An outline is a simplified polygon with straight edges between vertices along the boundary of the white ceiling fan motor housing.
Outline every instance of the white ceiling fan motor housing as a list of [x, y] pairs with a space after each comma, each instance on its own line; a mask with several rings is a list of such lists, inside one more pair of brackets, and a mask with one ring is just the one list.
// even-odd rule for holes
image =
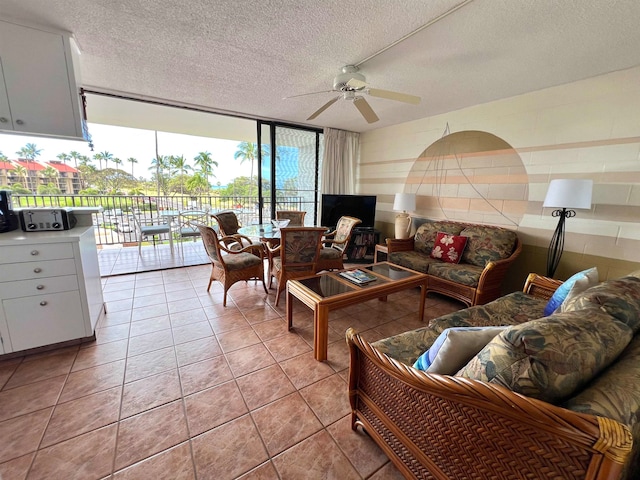
[[355, 88], [347, 85], [347, 82], [352, 79], [360, 80], [362, 82], [366, 82], [365, 76], [357, 72], [359, 71], [358, 67], [351, 65], [349, 65], [342, 68], [342, 73], [338, 75], [334, 78], [333, 85], [333, 89], [336, 91], [361, 91], [366, 87]]

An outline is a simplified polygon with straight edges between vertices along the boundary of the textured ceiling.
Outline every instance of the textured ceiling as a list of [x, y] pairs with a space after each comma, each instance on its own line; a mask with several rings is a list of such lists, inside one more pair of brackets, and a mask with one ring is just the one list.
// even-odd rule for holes
[[[184, 0], [0, 0], [0, 17], [72, 32], [81, 50], [82, 83], [85, 88], [239, 114], [254, 117], [322, 127], [326, 126], [354, 131], [366, 131], [639, 65], [640, 61], [640, 3], [636, 0], [393, 0], [264, 0]], [[288, 99], [282, 97], [331, 90], [333, 78], [345, 64], [358, 64], [371, 87], [413, 94], [423, 98], [418, 106], [366, 96], [381, 121], [368, 125], [350, 101], [340, 100], [313, 121], [305, 119], [337, 93], [324, 93]], [[425, 25], [429, 26], [381, 53], [374, 55]]]

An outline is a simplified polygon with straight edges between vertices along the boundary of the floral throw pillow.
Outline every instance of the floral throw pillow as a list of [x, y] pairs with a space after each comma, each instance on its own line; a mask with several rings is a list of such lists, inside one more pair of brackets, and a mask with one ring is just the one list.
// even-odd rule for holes
[[441, 260], [448, 263], [452, 263], [456, 264], [460, 262], [464, 249], [467, 243], [468, 237], [449, 234], [444, 232], [438, 232], [430, 255], [432, 258]]

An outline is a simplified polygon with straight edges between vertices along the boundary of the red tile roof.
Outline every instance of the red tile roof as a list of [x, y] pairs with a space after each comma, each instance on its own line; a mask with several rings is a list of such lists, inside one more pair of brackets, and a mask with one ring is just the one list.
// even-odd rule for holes
[[0, 170], [12, 170], [15, 168], [13, 164], [11, 162], [5, 161], [0, 161]]
[[35, 161], [17, 160], [13, 161], [28, 170], [35, 171], [41, 171], [47, 168], [40, 164]]
[[47, 165], [52, 167], [60, 172], [71, 173], [75, 173], [79, 171], [69, 165], [65, 164], [61, 162], [53, 161], [49, 161], [51, 162], [43, 162]]

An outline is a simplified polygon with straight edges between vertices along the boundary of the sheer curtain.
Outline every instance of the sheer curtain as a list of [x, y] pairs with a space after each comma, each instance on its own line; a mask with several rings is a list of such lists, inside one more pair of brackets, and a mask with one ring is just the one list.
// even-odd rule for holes
[[328, 128], [324, 128], [324, 151], [322, 171], [322, 193], [331, 194], [355, 194], [355, 170], [359, 155], [359, 133], [351, 132]]

